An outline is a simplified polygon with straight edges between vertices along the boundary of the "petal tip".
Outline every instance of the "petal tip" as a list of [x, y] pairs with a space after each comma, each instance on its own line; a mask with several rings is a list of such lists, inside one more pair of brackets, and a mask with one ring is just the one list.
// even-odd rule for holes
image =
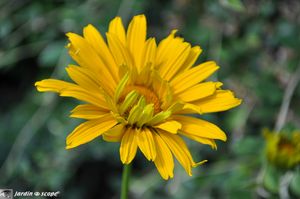
[[140, 15], [135, 15], [134, 18], [146, 18], [144, 14], [138, 14]]
[[68, 145], [64, 148], [67, 150], [74, 148], [74, 146]]
[[244, 101], [242, 99], [237, 98], [237, 104], [239, 105]]
[[75, 33], [69, 32], [68, 31], [65, 35], [69, 38]]
[[194, 162], [193, 167], [195, 167], [205, 164], [207, 161], [208, 163], [208, 160], [204, 160], [197, 163], [195, 163]]

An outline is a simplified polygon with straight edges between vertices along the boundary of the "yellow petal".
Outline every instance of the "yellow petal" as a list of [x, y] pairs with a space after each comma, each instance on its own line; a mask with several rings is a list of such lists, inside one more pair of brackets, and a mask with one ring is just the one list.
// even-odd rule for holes
[[113, 54], [115, 60], [118, 66], [125, 65], [129, 67], [127, 68], [133, 68], [134, 64], [132, 56], [129, 51], [119, 39], [116, 35], [111, 33], [106, 33], [109, 46], [110, 49]]
[[111, 114], [107, 114], [101, 118], [95, 120], [91, 120], [83, 123], [81, 124], [77, 127], [75, 129], [72, 133], [68, 135], [66, 142], [67, 145], [66, 148], [67, 149], [73, 148], [91, 141], [92, 140], [101, 135], [106, 131], [112, 127], [117, 123]]
[[186, 133], [182, 131], [179, 131], [179, 134], [183, 135], [193, 140], [203, 144], [209, 145], [213, 148], [211, 149], [217, 149], [217, 147], [216, 142], [212, 139], [204, 138], [197, 135]]
[[166, 131], [173, 134], [177, 134], [177, 131], [182, 127], [181, 123], [178, 122], [174, 120], [169, 120], [171, 121], [167, 121], [162, 123], [155, 126], [155, 128], [158, 128]]
[[191, 103], [185, 103], [183, 109], [178, 111], [177, 114], [185, 114], [194, 113], [203, 114], [203, 113], [199, 106], [196, 105]]
[[150, 87], [153, 81], [152, 76], [151, 78], [152, 68], [151, 70], [152, 65], [149, 61], [148, 64], [144, 66], [133, 81], [136, 82], [133, 84], [139, 85], [143, 85], [145, 87]]
[[119, 124], [115, 126], [107, 131], [102, 135], [104, 140], [108, 142], [121, 142], [121, 141], [126, 129], [124, 125], [123, 124]]
[[161, 107], [162, 109], [166, 109], [171, 105], [173, 97], [172, 95], [172, 91], [168, 81], [165, 80], [161, 78], [159, 74], [155, 71], [152, 71], [151, 75], [152, 83], [153, 90], [155, 91], [158, 97], [161, 101], [162, 102]]
[[182, 102], [176, 101], [178, 102], [174, 102], [167, 110], [168, 112], [169, 110], [172, 114], [177, 113], [177, 112], [182, 110], [184, 106], [184, 102]]
[[176, 158], [190, 176], [192, 175], [192, 171], [191, 169], [195, 164], [189, 151], [184, 141], [180, 136], [164, 132], [160, 130], [159, 129], [159, 134], [164, 142], [165, 142], [172, 152]]
[[146, 42], [145, 46], [143, 50], [143, 55], [140, 63], [138, 64], [142, 67], [146, 67], [149, 62], [151, 64], [151, 66], [155, 66], [155, 62], [157, 47], [156, 43], [155, 38], [149, 38]]
[[127, 36], [127, 44], [130, 51], [134, 59], [135, 63], [135, 64], [138, 68], [142, 67], [140, 65], [145, 44], [146, 36], [146, 19], [144, 15], [136, 15], [138, 16], [134, 16], [130, 23], [128, 27]]
[[125, 30], [123, 25], [122, 20], [120, 17], [116, 17], [110, 22], [108, 32], [113, 34], [117, 36], [117, 37], [123, 45], [126, 45], [126, 39]]
[[72, 80], [82, 87], [88, 90], [93, 91], [99, 91], [99, 87], [101, 87], [101, 85], [96, 76], [90, 71], [85, 68], [72, 65], [68, 65], [70, 66], [66, 68], [68, 74]]
[[171, 81], [171, 85], [173, 88], [175, 94], [176, 94], [185, 90], [191, 87], [204, 80], [217, 70], [219, 68], [214, 61], [210, 61], [201, 64], [186, 71], [178, 75]]
[[175, 115], [174, 117], [173, 115], [173, 119], [181, 123], [182, 125], [181, 131], [185, 133], [185, 134], [189, 134], [195, 136], [201, 137], [202, 138], [217, 139], [221, 140], [226, 141], [226, 135], [220, 128], [213, 124], [204, 120], [197, 118], [186, 116]]
[[36, 86], [38, 91], [43, 92], [55, 92], [60, 93], [60, 96], [71, 97], [90, 103], [96, 106], [98, 106], [104, 109], [108, 110], [108, 107], [105, 100], [104, 100], [102, 95], [96, 92], [91, 95], [90, 92], [78, 86], [78, 85], [63, 81], [54, 79], [44, 79], [46, 80], [39, 81], [35, 83], [35, 87]]
[[[146, 42], [143, 50], [141, 62], [137, 65], [139, 74], [137, 77], [136, 82], [136, 84], [148, 86], [150, 86], [152, 82], [152, 78], [153, 68], [154, 70], [156, 66], [155, 64], [156, 54], [157, 48], [155, 40], [155, 38], [149, 38]], [[158, 72], [156, 72], [157, 74], [158, 76]]]
[[169, 178], [173, 178], [174, 162], [172, 154], [171, 154], [170, 150], [166, 144], [162, 139], [157, 133], [154, 133], [153, 136], [156, 146], [156, 157], [154, 161], [156, 167], [163, 179], [168, 180]]
[[[156, 64], [160, 67], [162, 67], [164, 62], [170, 58], [170, 54], [171, 54], [170, 50], [170, 46], [175, 45], [173, 45], [175, 41], [175, 35], [177, 31], [178, 30], [172, 30], [170, 34], [164, 39], [160, 42], [157, 49], [157, 53]], [[182, 39], [176, 39], [176, 42], [178, 42], [182, 41]]]
[[175, 96], [180, 100], [185, 102], [189, 102], [201, 99], [209, 96], [213, 94], [216, 90], [218, 88], [223, 84], [219, 82], [204, 82], [206, 83], [201, 83], [194, 86], [190, 88], [185, 90]]
[[169, 57], [166, 57], [166, 61], [163, 62], [163, 66], [162, 67], [161, 66], [159, 71], [162, 78], [169, 81], [170, 80], [171, 80], [181, 67], [182, 65], [186, 60], [190, 52], [191, 47], [189, 43], [183, 42], [179, 39], [173, 41], [178, 41], [176, 42], [172, 42], [173, 45], [170, 45], [167, 50], [170, 51]]
[[123, 136], [121, 143], [120, 150], [120, 157], [123, 164], [129, 164], [134, 158], [136, 154], [137, 148], [137, 141], [135, 133], [135, 129], [128, 128], [124, 135]]
[[113, 97], [111, 96], [106, 92], [105, 91], [104, 89], [100, 88], [100, 92], [105, 100], [110, 111], [114, 113], [117, 113], [118, 112], [118, 108], [117, 104], [113, 101]]
[[216, 90], [216, 92], [212, 95], [210, 96], [197, 101], [192, 102], [193, 105], [195, 105], [195, 107], [194, 111], [188, 111], [190, 112], [207, 113], [218, 112], [227, 110], [237, 106], [241, 104], [242, 100], [234, 97], [234, 95], [231, 91], [227, 90]]
[[84, 105], [79, 105], [74, 108], [71, 112], [72, 114], [69, 116], [76, 118], [86, 119], [89, 120], [96, 119], [100, 118], [104, 116], [108, 113], [109, 113], [108, 110], [102, 109], [94, 105], [90, 104], [82, 104]]
[[86, 40], [80, 36], [76, 34], [72, 33], [67, 33], [67, 35], [71, 43], [71, 44], [69, 48], [69, 52], [72, 57], [80, 66], [89, 68], [89, 69], [102, 77], [98, 80], [102, 82], [101, 83], [102, 87], [108, 91], [106, 92], [111, 92], [110, 94], [113, 92], [116, 86], [116, 82], [113, 78], [111, 73], [108, 69], [109, 66], [106, 66], [101, 59]]
[[179, 73], [183, 72], [184, 71], [188, 70], [193, 66], [200, 54], [201, 54], [202, 50], [199, 46], [196, 46], [192, 47], [188, 56], [184, 63], [183, 62], [182, 66], [178, 72]]
[[38, 81], [35, 84], [35, 85], [38, 91], [41, 92], [55, 92], [59, 93], [66, 89], [73, 89], [79, 87], [75, 84], [71, 83], [60, 80], [52, 79], [44, 79], [46, 80]]
[[93, 25], [89, 24], [89, 25], [85, 27], [83, 31], [84, 37], [93, 48], [103, 62], [105, 64], [115, 80], [118, 81], [119, 81], [118, 72], [118, 68], [110, 51], [102, 36]]
[[144, 128], [137, 132], [136, 131], [137, 137], [137, 142], [138, 146], [142, 152], [149, 161], [152, 160], [152, 161], [155, 160], [156, 156], [156, 149], [152, 133], [148, 128]]

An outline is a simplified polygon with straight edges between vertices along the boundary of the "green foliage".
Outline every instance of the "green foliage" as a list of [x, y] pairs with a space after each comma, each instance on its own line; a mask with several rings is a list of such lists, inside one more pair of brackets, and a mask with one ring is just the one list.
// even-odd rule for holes
[[268, 165], [264, 167], [265, 171], [263, 178], [263, 183], [266, 189], [272, 193], [273, 193], [277, 194], [279, 190], [280, 177], [280, 173], [277, 169], [270, 165]]
[[300, 174], [299, 169], [294, 176], [291, 182], [290, 187], [290, 192], [291, 192], [293, 196], [298, 197], [300, 197], [300, 185], [299, 187], [300, 181]]

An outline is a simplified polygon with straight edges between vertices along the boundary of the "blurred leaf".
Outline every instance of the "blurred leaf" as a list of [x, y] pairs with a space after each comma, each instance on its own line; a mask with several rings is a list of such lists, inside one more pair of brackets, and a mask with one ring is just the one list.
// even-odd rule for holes
[[237, 109], [235, 109], [231, 111], [228, 113], [228, 117], [226, 117], [226, 123], [230, 129], [234, 129], [239, 128], [244, 124], [247, 119], [249, 112], [249, 111], [246, 106], [241, 106]]
[[252, 154], [256, 155], [257, 159], [258, 158], [257, 153], [258, 155], [258, 152], [262, 151], [263, 141], [263, 139], [259, 137], [249, 136], [247, 137], [246, 137], [237, 141], [232, 147], [232, 151], [238, 156], [240, 156]]
[[4, 20], [0, 20], [1, 27], [0, 28], [0, 39], [1, 39], [6, 36], [10, 33], [13, 27], [13, 23], [10, 20], [6, 19]]
[[278, 193], [279, 189], [280, 178], [281, 174], [279, 170], [278, 170], [272, 166], [267, 164], [265, 174], [263, 178], [263, 183], [265, 188], [272, 193]]
[[239, 11], [240, 12], [245, 10], [245, 8], [243, 4], [240, 0], [220, 0], [220, 2], [222, 5], [235, 11]]
[[297, 197], [298, 198], [300, 198], [300, 173], [299, 168], [295, 173], [295, 175], [294, 175], [291, 183], [289, 188], [292, 194], [293, 195]]
[[64, 49], [64, 44], [67, 42], [63, 41], [56, 41], [58, 42], [53, 42], [51, 43], [43, 49], [39, 56], [39, 62], [42, 67], [54, 67], [56, 64], [61, 54]]

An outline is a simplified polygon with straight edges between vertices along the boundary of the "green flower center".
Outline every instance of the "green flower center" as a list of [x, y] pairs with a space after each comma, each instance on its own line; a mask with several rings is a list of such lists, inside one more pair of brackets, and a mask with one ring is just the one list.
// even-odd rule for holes
[[[143, 86], [135, 85], [130, 85], [126, 87], [125, 87], [121, 96], [119, 100], [121, 102], [123, 102], [125, 98], [131, 91], [135, 91], [141, 95], [144, 96], [147, 104], [153, 104], [154, 112], [156, 114], [162, 111], [161, 108], [161, 103], [157, 95], [151, 90], [150, 89]], [[131, 109], [127, 110], [129, 112], [130, 110]]]

